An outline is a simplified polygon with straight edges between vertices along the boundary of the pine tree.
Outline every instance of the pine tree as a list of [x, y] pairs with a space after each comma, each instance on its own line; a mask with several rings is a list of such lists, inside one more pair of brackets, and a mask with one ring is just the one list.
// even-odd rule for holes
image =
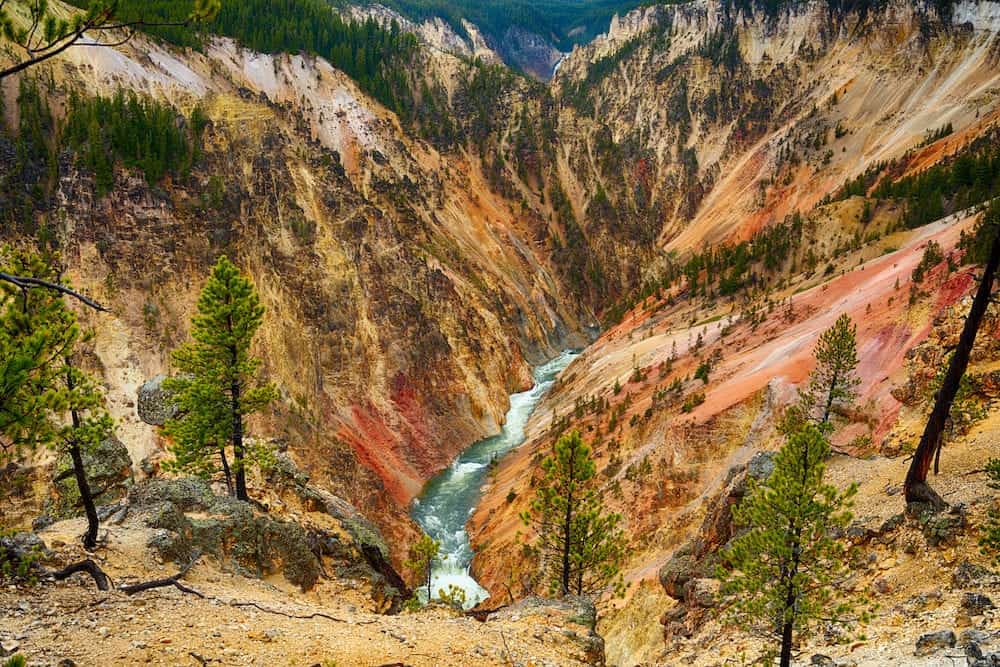
[[[84, 455], [113, 434], [113, 422], [104, 407], [104, 394], [90, 376], [74, 366], [71, 360], [76, 345], [83, 340], [75, 315], [67, 308], [62, 295], [57, 291], [45, 289], [17, 294], [8, 291], [0, 295], [0, 459], [17, 457], [23, 452], [46, 446], [69, 454], [78, 489], [88, 522], [88, 528], [83, 537], [84, 546], [92, 550], [97, 544], [99, 520], [84, 466]], [[19, 274], [46, 279], [52, 271], [46, 262], [37, 257], [17, 258], [13, 270]]]
[[[48, 291], [17, 291], [6, 283], [0, 283], [0, 459], [13, 459], [40, 446], [45, 446], [54, 441], [57, 432], [49, 413], [63, 403], [60, 396], [61, 362], [71, 353], [81, 333], [74, 314], [66, 308], [58, 294]], [[20, 276], [45, 277], [49, 271], [44, 260], [35, 256], [13, 256], [9, 261], [10, 271]]]
[[409, 558], [404, 564], [413, 574], [419, 583], [417, 587], [426, 587], [427, 601], [432, 599], [432, 572], [434, 563], [444, 558], [439, 558], [440, 543], [426, 534], [409, 549]]
[[758, 485], [751, 480], [746, 498], [733, 512], [735, 523], [748, 529], [721, 554], [729, 569], [720, 568], [721, 595], [731, 619], [746, 630], [779, 640], [780, 651], [769, 651], [769, 656], [779, 652], [782, 667], [790, 665], [793, 642], [807, 634], [819, 619], [846, 624], [853, 608], [850, 603], [833, 603], [833, 589], [836, 583], [849, 572], [849, 555], [841, 544], [831, 536], [832, 529], [845, 527], [852, 519], [849, 509], [857, 486], [853, 485], [843, 492], [824, 482], [825, 462], [831, 450], [821, 426], [805, 422], [787, 441], [775, 458], [775, 470], [766, 482]]
[[[1000, 509], [995, 507], [989, 511], [987, 524], [983, 527], [979, 543], [982, 552], [992, 558], [995, 565], [1000, 565]], [[992, 489], [1000, 490], [1000, 459], [995, 458], [988, 461], [986, 468], [987, 476], [989, 480], [988, 484]]]
[[70, 420], [58, 431], [57, 446], [70, 454], [77, 486], [88, 523], [88, 528], [82, 539], [86, 549], [96, 548], [99, 526], [99, 520], [93, 495], [88, 482], [83, 457], [113, 435], [114, 423], [106, 409], [104, 393], [91, 376], [77, 368], [67, 358], [62, 370], [64, 375], [65, 397], [64, 415], [68, 413]]
[[850, 403], [856, 396], [856, 391], [860, 381], [856, 374], [858, 362], [856, 346], [856, 327], [848, 315], [842, 314], [831, 328], [821, 335], [814, 353], [816, 365], [810, 378], [809, 386], [802, 398], [802, 408], [808, 417], [817, 418], [820, 424], [828, 424], [833, 409], [838, 406]]
[[602, 497], [596, 486], [596, 468], [589, 448], [577, 430], [564, 435], [556, 442], [553, 454], [542, 461], [544, 475], [530, 509], [522, 514], [523, 523], [536, 529], [537, 537], [533, 545], [547, 574], [551, 592], [562, 594], [599, 594], [610, 588], [617, 595], [624, 590], [620, 569], [625, 555], [625, 538], [620, 525], [621, 515], [604, 513]]
[[175, 351], [173, 358], [178, 375], [164, 382], [164, 389], [174, 394], [181, 410], [178, 418], [169, 422], [166, 429], [175, 439], [171, 449], [175, 457], [174, 466], [197, 474], [210, 475], [216, 471], [212, 458], [218, 454], [224, 467], [228, 468], [224, 447], [226, 443], [232, 448], [235, 495], [240, 500], [249, 501], [246, 486], [246, 466], [267, 464], [267, 451], [259, 449], [247, 449], [244, 417], [261, 411], [277, 398], [276, 388], [259, 377], [261, 361], [250, 353], [252, 341], [262, 322], [264, 311], [252, 283], [223, 255], [216, 264], [199, 298], [191, 332], [193, 340]]

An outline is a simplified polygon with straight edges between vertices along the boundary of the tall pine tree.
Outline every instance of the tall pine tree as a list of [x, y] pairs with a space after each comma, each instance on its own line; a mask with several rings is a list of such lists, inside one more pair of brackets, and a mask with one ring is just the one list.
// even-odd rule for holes
[[264, 311], [253, 285], [224, 255], [217, 262], [199, 298], [191, 332], [192, 340], [174, 352], [173, 359], [178, 375], [164, 382], [164, 389], [176, 395], [180, 409], [179, 417], [167, 424], [167, 432], [173, 436], [174, 465], [197, 474], [209, 475], [215, 472], [214, 457], [218, 456], [227, 472], [229, 467], [225, 454], [226, 443], [232, 448], [235, 497], [247, 502], [246, 469], [248, 465], [266, 463], [266, 453], [259, 448], [247, 449], [244, 417], [261, 411], [277, 398], [276, 388], [260, 377], [261, 361], [250, 353], [253, 339], [262, 322]]
[[530, 509], [521, 514], [524, 524], [534, 527], [537, 533], [533, 546], [548, 577], [550, 591], [561, 594], [600, 594], [609, 589], [619, 595], [624, 589], [620, 570], [624, 559], [625, 541], [618, 514], [603, 512], [602, 497], [596, 485], [596, 469], [589, 446], [585, 444], [579, 432], [573, 431], [559, 438], [552, 454], [541, 463], [544, 475]]
[[767, 481], [758, 485], [752, 479], [746, 498], [733, 512], [735, 523], [748, 529], [721, 554], [729, 569], [720, 568], [721, 594], [731, 620], [746, 630], [777, 640], [778, 650], [768, 649], [768, 655], [779, 654], [781, 667], [790, 665], [794, 642], [805, 636], [819, 619], [848, 624], [851, 604], [833, 602], [834, 585], [849, 571], [848, 555], [842, 544], [831, 536], [832, 529], [846, 527], [851, 520], [850, 505], [856, 490], [855, 484], [842, 492], [824, 482], [825, 462], [831, 450], [821, 426], [804, 422], [776, 455], [774, 472]]
[[847, 314], [842, 314], [831, 328], [827, 330], [821, 335], [814, 353], [816, 366], [810, 378], [809, 386], [803, 397], [803, 407], [807, 416], [815, 419], [822, 424], [828, 424], [833, 410], [837, 407], [851, 403], [857, 395], [857, 387], [861, 383], [856, 374], [858, 362], [856, 343], [857, 328]]
[[[69, 454], [78, 489], [88, 522], [88, 528], [83, 537], [84, 546], [92, 550], [97, 544], [99, 520], [84, 465], [84, 455], [113, 434], [113, 422], [104, 407], [104, 394], [94, 380], [71, 362], [76, 347], [82, 338], [75, 314], [67, 308], [62, 294], [57, 290], [42, 288], [17, 293], [10, 290], [0, 293], [0, 462], [6, 458], [12, 459], [43, 445]], [[52, 278], [50, 264], [36, 256], [16, 256], [12, 262], [12, 272], [31, 279], [46, 280]]]

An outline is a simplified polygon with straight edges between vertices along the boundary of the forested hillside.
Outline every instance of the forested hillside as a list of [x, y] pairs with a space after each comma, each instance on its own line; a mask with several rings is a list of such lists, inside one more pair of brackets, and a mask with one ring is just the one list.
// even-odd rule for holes
[[494, 0], [333, 0], [0, 1], [0, 661], [21, 653], [33, 664], [226, 663], [243, 656], [270, 664], [543, 665], [742, 664], [771, 657], [826, 666], [1000, 664], [995, 566], [1000, 562], [1000, 310], [993, 282], [1000, 260], [1000, 8], [997, 0]]
[[644, 0], [543, 0], [536, 2], [521, 0], [389, 0], [384, 3], [419, 21], [434, 16], [443, 18], [459, 33], [465, 32], [462, 20], [471, 22], [496, 40], [500, 40], [509, 28], [516, 26], [539, 34], [553, 41], [558, 49], [569, 52], [575, 44], [587, 43], [596, 35], [606, 30], [609, 21], [614, 14], [623, 14], [644, 3]]

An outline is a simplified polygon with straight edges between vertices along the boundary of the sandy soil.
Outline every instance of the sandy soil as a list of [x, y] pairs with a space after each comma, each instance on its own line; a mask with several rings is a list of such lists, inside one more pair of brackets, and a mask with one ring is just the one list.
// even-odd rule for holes
[[[6, 587], [0, 593], [0, 641], [16, 643], [32, 666], [54, 665], [69, 657], [79, 667], [116, 664], [195, 665], [315, 665], [346, 667], [400, 664], [416, 666], [475, 666], [525, 664], [556, 666], [582, 664], [582, 651], [575, 638], [587, 634], [586, 629], [561, 617], [529, 612], [482, 623], [447, 609], [439, 608], [393, 616], [377, 615], [363, 582], [347, 579], [325, 579], [306, 595], [289, 589], [283, 581], [258, 581], [219, 571], [213, 563], [203, 559], [184, 578], [184, 584], [207, 596], [203, 599], [166, 587], [129, 597], [119, 592], [98, 593], [87, 575], [75, 575], [70, 581], [29, 588]], [[175, 564], [160, 564], [143, 548], [150, 532], [141, 528], [111, 527], [108, 544], [98, 556], [102, 567], [118, 584], [169, 576], [176, 572]], [[41, 534], [66, 562], [83, 556], [72, 543], [84, 525], [79, 520], [59, 523]]]

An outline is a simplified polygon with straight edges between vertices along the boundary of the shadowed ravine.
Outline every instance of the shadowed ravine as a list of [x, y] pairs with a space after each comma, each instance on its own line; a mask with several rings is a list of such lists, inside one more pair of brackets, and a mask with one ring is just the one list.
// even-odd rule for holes
[[498, 435], [479, 441], [466, 450], [444, 471], [428, 482], [420, 497], [413, 503], [412, 516], [426, 533], [441, 543], [441, 555], [447, 557], [436, 565], [432, 574], [432, 589], [436, 597], [438, 589], [447, 589], [450, 584], [465, 590], [467, 608], [487, 598], [488, 592], [469, 575], [469, 568], [473, 555], [465, 525], [480, 498], [480, 492], [490, 466], [490, 462], [522, 444], [525, 438], [525, 425], [539, 402], [549, 390], [557, 377], [579, 353], [575, 351], [565, 351], [557, 357], [534, 369], [535, 386], [527, 392], [510, 395], [510, 408], [506, 416], [506, 423]]

